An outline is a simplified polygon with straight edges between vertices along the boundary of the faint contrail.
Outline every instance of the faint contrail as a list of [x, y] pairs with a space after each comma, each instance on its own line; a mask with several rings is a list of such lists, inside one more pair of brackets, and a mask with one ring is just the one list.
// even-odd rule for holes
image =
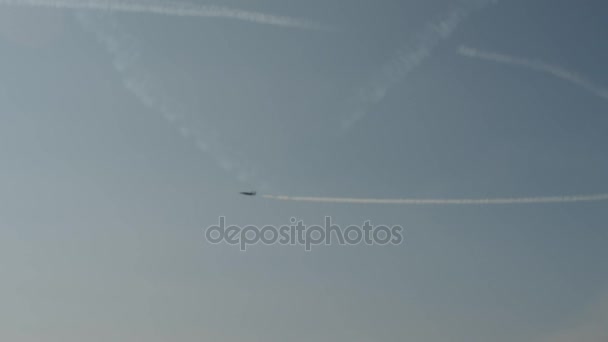
[[284, 201], [292, 201], [322, 203], [355, 204], [382, 204], [405, 205], [498, 205], [521, 204], [539, 204], [562, 203], [591, 202], [608, 201], [608, 193], [604, 194], [577, 195], [569, 196], [526, 197], [514, 198], [498, 198], [476, 199], [468, 199], [464, 198], [458, 199], [417, 199], [413, 198], [399, 199], [383, 199], [361, 198], [344, 198], [322, 197], [298, 197], [274, 195], [262, 195], [263, 198]]
[[293, 28], [312, 30], [331, 30], [327, 27], [307, 20], [283, 16], [279, 16], [256, 12], [224, 7], [208, 5], [200, 5], [174, 2], [107, 0], [0, 0], [0, 5], [55, 8], [64, 9], [106, 11], [156, 14], [172, 16], [210, 17], [234, 19], [262, 24]]
[[536, 71], [547, 73], [555, 77], [565, 80], [585, 89], [590, 92], [608, 101], [608, 89], [604, 88], [589, 81], [576, 73], [567, 70], [558, 66], [548, 64], [540, 61], [530, 60], [512, 56], [491, 52], [482, 51], [471, 47], [462, 46], [458, 49], [458, 53], [466, 57], [475, 58], [500, 63], [523, 67]]
[[342, 129], [346, 130], [350, 128], [366, 116], [370, 107], [382, 101], [390, 89], [399, 83], [409, 74], [423, 63], [431, 54], [440, 42], [450, 37], [456, 29], [472, 12], [481, 8], [488, 4], [497, 2], [497, 0], [466, 0], [460, 6], [452, 9], [435, 21], [429, 23], [414, 37], [413, 42], [402, 47], [397, 52], [397, 56], [384, 65], [372, 78], [368, 84], [360, 88], [354, 102], [354, 109], [341, 123]]
[[[138, 60], [139, 56], [137, 40], [133, 37], [122, 32], [114, 22], [110, 22], [104, 25], [103, 22], [96, 21], [95, 16], [80, 13], [77, 17], [80, 24], [87, 30], [92, 32], [107, 51], [111, 57], [113, 66], [117, 73], [121, 76], [125, 89], [134, 96], [144, 106], [151, 111], [159, 113], [165, 121], [176, 129], [183, 138], [192, 142], [195, 148], [211, 157], [222, 170], [235, 176], [238, 181], [249, 184], [253, 182], [255, 177], [255, 170], [240, 162], [227, 151], [222, 144], [217, 130], [207, 125], [199, 129], [192, 129], [179, 109], [179, 103], [168, 97], [162, 87], [162, 83], [155, 79], [153, 74], [146, 70]], [[267, 188], [266, 184], [262, 182], [256, 182], [258, 187]]]

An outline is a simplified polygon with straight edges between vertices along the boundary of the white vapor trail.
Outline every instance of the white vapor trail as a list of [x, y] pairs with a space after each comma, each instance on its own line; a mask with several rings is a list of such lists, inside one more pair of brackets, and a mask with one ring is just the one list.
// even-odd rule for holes
[[354, 100], [354, 111], [342, 121], [342, 129], [346, 131], [366, 116], [370, 107], [382, 101], [390, 89], [399, 83], [409, 74], [423, 63], [431, 54], [434, 49], [444, 40], [450, 37], [459, 25], [474, 11], [483, 7], [488, 4], [498, 2], [494, 0], [466, 0], [460, 6], [449, 11], [436, 21], [426, 25], [423, 30], [416, 35], [413, 42], [397, 51], [397, 56], [386, 64], [374, 75], [369, 83], [358, 91], [358, 95]]
[[[77, 17], [80, 24], [87, 30], [92, 32], [108, 52], [112, 59], [114, 69], [121, 76], [125, 89], [135, 97], [141, 104], [151, 111], [160, 114], [165, 121], [176, 129], [183, 138], [192, 142], [195, 148], [211, 157], [223, 171], [235, 176], [236, 180], [248, 184], [252, 183], [256, 173], [254, 169], [248, 167], [231, 156], [222, 145], [217, 129], [207, 126], [202, 129], [191, 129], [181, 112], [179, 104], [167, 96], [159, 81], [155, 80], [154, 75], [146, 70], [138, 61], [137, 40], [132, 36], [122, 33], [118, 26], [115, 22], [102, 23], [93, 16], [80, 13]], [[258, 187], [264, 189], [268, 186], [263, 182], [256, 182]]]
[[507, 55], [491, 52], [482, 51], [474, 48], [464, 46], [460, 46], [458, 53], [463, 56], [473, 58], [521, 67], [540, 72], [546, 73], [574, 84], [608, 101], [608, 89], [592, 83], [576, 73], [569, 71], [558, 66], [552, 65], [539, 61], [525, 59]]
[[81, 10], [89, 10], [157, 14], [171, 16], [205, 17], [226, 18], [262, 24], [301, 29], [312, 30], [330, 30], [330, 28], [307, 20], [283, 16], [279, 16], [256, 12], [218, 6], [189, 4], [185, 3], [165, 2], [110, 0], [0, 0], [0, 5], [30, 7], [36, 7]]
[[608, 201], [608, 193], [602, 194], [577, 195], [569, 196], [526, 197], [514, 198], [502, 198], [468, 199], [464, 198], [458, 199], [417, 199], [413, 198], [399, 199], [383, 199], [361, 198], [345, 198], [323, 197], [297, 197], [277, 195], [262, 195], [263, 198], [282, 201], [291, 201], [321, 203], [352, 204], [381, 204], [404, 205], [431, 205], [435, 206], [446, 205], [501, 205], [524, 204], [539, 204], [562, 203], [591, 202]]

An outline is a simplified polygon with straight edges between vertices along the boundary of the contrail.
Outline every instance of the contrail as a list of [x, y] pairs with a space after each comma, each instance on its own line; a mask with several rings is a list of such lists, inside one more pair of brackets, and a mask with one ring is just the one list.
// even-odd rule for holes
[[383, 199], [361, 198], [346, 198], [324, 197], [297, 197], [277, 195], [262, 195], [263, 198], [282, 201], [291, 201], [321, 203], [354, 204], [381, 204], [404, 205], [429, 205], [433, 206], [452, 205], [502, 205], [525, 204], [575, 203], [580, 202], [591, 202], [608, 201], [608, 193], [602, 194], [579, 195], [567, 196], [528, 197], [512, 198], [497, 198], [475, 199], [462, 198], [458, 199], [417, 199], [413, 198], [399, 199]]
[[473, 48], [464, 46], [460, 46], [458, 53], [463, 56], [473, 58], [511, 65], [518, 66], [540, 72], [546, 73], [574, 84], [584, 89], [605, 100], [608, 100], [608, 89], [602, 87], [593, 83], [576, 73], [567, 70], [561, 67], [545, 63], [540, 61], [530, 60], [512, 56], [496, 53], [483, 51]]
[[184, 3], [149, 1], [99, 0], [0, 0], [0, 5], [30, 7], [38, 7], [64, 9], [140, 13], [157, 14], [171, 16], [203, 17], [222, 18], [239, 20], [268, 25], [309, 30], [332, 30], [329, 27], [313, 22], [307, 20], [283, 16], [280, 16], [219, 6], [190, 4]]
[[429, 23], [414, 37], [414, 41], [397, 51], [397, 56], [384, 65], [372, 78], [368, 84], [360, 88], [354, 102], [354, 111], [341, 122], [342, 130], [347, 130], [365, 117], [370, 107], [382, 101], [390, 89], [397, 85], [409, 74], [423, 63], [431, 54], [434, 49], [444, 40], [450, 37], [459, 25], [473, 12], [484, 7], [488, 4], [498, 2], [494, 0], [469, 0], [464, 2], [458, 7], [450, 10], [437, 20]]
[[[210, 156], [222, 170], [235, 176], [237, 181], [249, 184], [253, 182], [256, 174], [254, 170], [230, 155], [223, 146], [217, 130], [207, 125], [203, 130], [196, 130], [190, 128], [179, 109], [179, 103], [174, 101], [166, 95], [161, 86], [162, 82], [155, 80], [154, 76], [138, 63], [139, 53], [137, 49], [137, 40], [132, 36], [122, 33], [117, 25], [104, 25], [95, 20], [94, 16], [78, 13], [77, 18], [83, 28], [94, 33], [97, 39], [104, 47], [112, 58], [113, 66], [116, 72], [121, 76], [125, 89], [134, 96], [144, 106], [151, 111], [159, 113], [165, 121], [176, 129], [183, 138], [192, 142], [197, 150]], [[264, 189], [268, 186], [263, 182], [256, 182], [258, 187]]]

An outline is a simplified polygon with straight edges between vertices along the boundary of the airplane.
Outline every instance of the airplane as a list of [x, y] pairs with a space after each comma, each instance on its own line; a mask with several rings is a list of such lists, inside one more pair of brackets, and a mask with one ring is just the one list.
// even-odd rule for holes
[[252, 191], [248, 192], [240, 192], [241, 195], [248, 196], [256, 196], [257, 191], [256, 193], [256, 191]]

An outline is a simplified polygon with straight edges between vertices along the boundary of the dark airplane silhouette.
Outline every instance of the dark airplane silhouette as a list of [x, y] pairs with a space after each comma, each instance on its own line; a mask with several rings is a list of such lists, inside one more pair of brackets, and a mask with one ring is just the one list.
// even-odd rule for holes
[[248, 196], [254, 196], [256, 195], [256, 191], [251, 191], [249, 192], [240, 192], [241, 195]]

